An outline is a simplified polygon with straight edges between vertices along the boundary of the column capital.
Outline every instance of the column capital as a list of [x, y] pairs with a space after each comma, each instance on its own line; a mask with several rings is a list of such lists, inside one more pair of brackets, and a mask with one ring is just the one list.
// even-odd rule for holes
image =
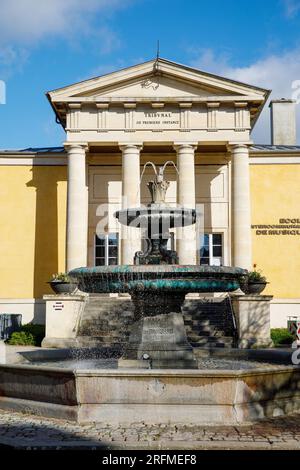
[[198, 144], [198, 142], [174, 142], [173, 144], [173, 148], [177, 151], [181, 149], [190, 149], [195, 150], [197, 148]]
[[119, 147], [122, 151], [128, 149], [135, 149], [140, 151], [143, 147], [143, 143], [120, 143], [120, 142], [118, 143]]
[[74, 150], [82, 150], [86, 151], [88, 148], [88, 144], [86, 143], [68, 142], [63, 143], [65, 150], [69, 151]]
[[251, 141], [249, 142], [228, 142], [227, 145], [227, 150], [230, 151], [241, 149], [249, 149], [253, 144], [253, 142]]

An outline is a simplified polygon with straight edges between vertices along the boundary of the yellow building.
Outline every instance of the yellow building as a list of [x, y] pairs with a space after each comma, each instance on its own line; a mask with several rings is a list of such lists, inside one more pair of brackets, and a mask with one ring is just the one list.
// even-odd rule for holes
[[158, 59], [53, 91], [47, 94], [58, 120], [67, 133], [62, 147], [0, 151], [1, 226], [0, 313], [22, 313], [24, 322], [44, 323], [45, 307], [43, 295], [51, 292], [48, 282], [54, 273], [85, 265], [132, 263], [134, 252], [140, 248], [141, 240], [135, 235], [125, 239], [119, 225], [113, 215], [117, 208], [150, 202], [145, 184], [152, 178], [151, 168], [147, 167], [140, 190], [140, 177], [144, 164], [150, 160], [159, 166], [170, 160], [178, 165], [179, 176], [171, 165], [166, 174], [171, 183], [167, 196], [169, 204], [178, 203], [197, 208], [202, 217], [196, 234], [181, 239], [175, 232], [172, 242], [182, 264], [213, 264], [238, 266], [250, 269], [254, 263], [267, 277], [269, 283], [265, 292], [274, 296], [271, 305], [271, 326], [286, 326], [287, 316], [300, 314], [299, 274], [300, 266], [299, 242], [300, 228], [300, 146], [296, 147], [295, 124], [295, 103], [289, 100], [271, 101], [272, 145], [257, 145], [251, 141], [251, 132], [269, 96], [270, 91], [203, 72], [162, 59]]

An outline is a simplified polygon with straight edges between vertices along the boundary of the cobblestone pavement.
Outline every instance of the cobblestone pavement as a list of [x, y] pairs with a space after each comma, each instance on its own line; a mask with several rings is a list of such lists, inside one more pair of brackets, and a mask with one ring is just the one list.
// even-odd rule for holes
[[41, 448], [50, 449], [80, 448], [91, 449], [160, 449], [164, 450], [173, 449], [280, 449], [300, 450], [300, 413], [283, 418], [275, 418], [250, 425], [228, 426], [180, 426], [164, 425], [152, 426], [140, 424], [133, 425], [129, 428], [108, 426], [97, 424], [80, 425], [75, 423], [53, 419], [48, 419], [30, 415], [0, 411], [0, 444], [26, 449]]

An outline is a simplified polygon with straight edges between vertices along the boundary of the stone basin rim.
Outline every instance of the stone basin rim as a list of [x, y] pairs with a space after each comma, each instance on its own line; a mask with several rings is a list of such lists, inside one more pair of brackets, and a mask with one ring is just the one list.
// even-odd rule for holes
[[[79, 377], [87, 377], [91, 376], [100, 377], [150, 377], [187, 377], [194, 378], [217, 377], [231, 378], [232, 377], [242, 377], [267, 375], [271, 373], [276, 375], [284, 373], [299, 372], [299, 366], [289, 365], [282, 365], [272, 368], [273, 364], [270, 364], [270, 368], [260, 368], [245, 370], [217, 369], [142, 369], [138, 368], [134, 369], [106, 369], [102, 368], [96, 369], [83, 369], [43, 366], [30, 364], [18, 364], [10, 363], [8, 364], [0, 364], [0, 370], [23, 371], [31, 371], [36, 375], [40, 372], [51, 375], [55, 374], [59, 375]], [[34, 361], [36, 364], [40, 361]]]
[[180, 265], [166, 265], [114, 265], [108, 266], [86, 267], [80, 267], [73, 269], [69, 272], [69, 276], [76, 275], [88, 275], [92, 274], [96, 275], [107, 274], [153, 274], [151, 275], [160, 274], [165, 274], [167, 277], [169, 274], [188, 275], [199, 275], [203, 274], [204, 276], [215, 275], [221, 275], [240, 276], [247, 275], [248, 271], [246, 269], [227, 266], [214, 266]]
[[142, 215], [158, 214], [162, 215], [164, 214], [168, 215], [171, 214], [181, 215], [183, 214], [196, 216], [196, 210], [192, 208], [183, 207], [177, 206], [178, 207], [173, 207], [169, 205], [161, 204], [150, 204], [152, 205], [136, 207], [122, 209], [115, 211], [113, 215], [118, 218], [119, 214], [128, 214], [133, 215], [137, 214]]

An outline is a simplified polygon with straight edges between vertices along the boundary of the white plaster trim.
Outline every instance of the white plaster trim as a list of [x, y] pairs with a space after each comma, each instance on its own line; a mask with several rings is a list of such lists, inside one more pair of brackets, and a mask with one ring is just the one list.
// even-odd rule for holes
[[0, 155], [0, 166], [67, 166], [67, 159], [65, 156], [61, 157], [25, 157], [21, 156], [11, 157], [4, 157]]
[[[0, 166], [67, 166], [67, 156], [57, 157], [25, 156], [21, 155], [9, 157], [0, 155]], [[277, 164], [300, 164], [300, 155], [287, 157], [285, 156], [269, 156], [271, 157], [261, 156], [263, 157], [258, 156], [256, 157], [250, 156], [249, 159], [250, 164], [255, 165], [264, 165], [268, 164], [272, 165]], [[201, 153], [197, 153], [196, 156], [202, 155]], [[92, 157], [98, 157], [93, 155]]]
[[274, 299], [270, 302], [273, 304], [300, 304], [300, 298], [291, 299], [289, 298], [272, 298]]
[[21, 299], [23, 298], [0, 298], [0, 305], [3, 304], [34, 304], [45, 304], [45, 302], [43, 299], [27, 298]]
[[298, 156], [287, 157], [285, 156], [279, 156], [265, 157], [267, 156], [260, 157], [256, 157], [250, 156], [249, 160], [250, 164], [300, 164], [300, 155]]

